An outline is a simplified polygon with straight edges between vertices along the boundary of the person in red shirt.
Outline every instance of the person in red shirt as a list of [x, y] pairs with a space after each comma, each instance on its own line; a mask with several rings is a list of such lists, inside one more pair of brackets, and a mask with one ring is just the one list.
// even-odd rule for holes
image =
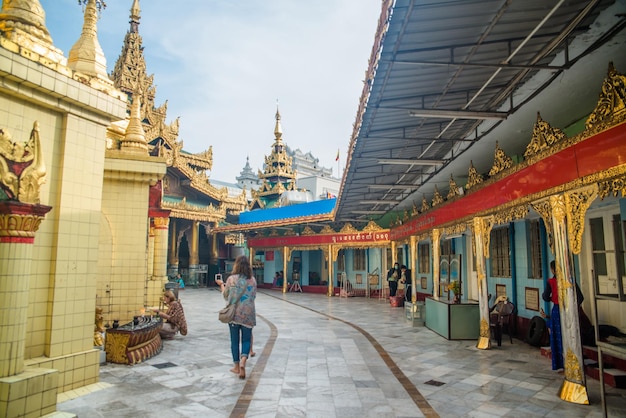
[[548, 279], [548, 284], [544, 290], [542, 297], [544, 301], [553, 303], [553, 304], [549, 321], [549, 330], [552, 364], [552, 370], [559, 370], [564, 368], [563, 351], [559, 305], [557, 285], [555, 261], [551, 260], [550, 266], [552, 277]]

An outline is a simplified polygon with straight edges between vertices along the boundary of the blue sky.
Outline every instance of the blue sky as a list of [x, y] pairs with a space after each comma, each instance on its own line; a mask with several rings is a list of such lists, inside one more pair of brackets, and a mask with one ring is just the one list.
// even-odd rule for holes
[[[381, 7], [381, 0], [142, 0], [140, 30], [149, 74], [154, 74], [157, 91], [156, 106], [168, 101], [168, 123], [180, 116], [180, 136], [186, 151], [199, 152], [213, 146], [213, 168], [209, 175], [212, 179], [233, 182], [244, 166], [248, 155], [253, 170], [262, 169], [264, 157], [271, 152], [277, 99], [282, 117], [283, 139], [291, 148], [312, 153], [323, 167], [332, 168], [335, 177], [343, 168]], [[46, 23], [55, 44], [67, 56], [82, 30], [82, 7], [74, 0], [39, 0], [46, 13]], [[111, 72], [120, 53], [127, 29], [132, 0], [108, 0], [98, 24], [98, 38], [107, 60], [107, 69]], [[338, 148], [340, 152], [339, 166], [335, 160]]]

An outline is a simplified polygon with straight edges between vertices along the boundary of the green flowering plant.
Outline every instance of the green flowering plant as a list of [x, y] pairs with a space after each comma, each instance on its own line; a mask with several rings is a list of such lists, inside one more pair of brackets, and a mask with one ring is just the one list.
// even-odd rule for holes
[[455, 280], [448, 284], [447, 289], [449, 291], [455, 292], [453, 293], [456, 295], [460, 295], [461, 291], [461, 286], [459, 281], [457, 280]]

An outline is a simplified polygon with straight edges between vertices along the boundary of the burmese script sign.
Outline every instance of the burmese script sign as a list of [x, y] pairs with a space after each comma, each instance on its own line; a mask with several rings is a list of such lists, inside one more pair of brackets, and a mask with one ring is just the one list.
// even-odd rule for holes
[[340, 244], [354, 246], [360, 243], [367, 245], [385, 244], [389, 242], [389, 230], [382, 230], [373, 232], [360, 232], [341, 234], [342, 233], [296, 236], [270, 237], [251, 238], [247, 240], [250, 247], [263, 248], [290, 246], [323, 245]]

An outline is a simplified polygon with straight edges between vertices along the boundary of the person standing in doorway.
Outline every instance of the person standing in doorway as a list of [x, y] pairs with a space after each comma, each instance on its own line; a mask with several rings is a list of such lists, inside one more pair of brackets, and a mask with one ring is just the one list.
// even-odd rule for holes
[[559, 305], [555, 260], [551, 260], [550, 266], [552, 277], [548, 279], [548, 283], [542, 295], [544, 301], [553, 303], [549, 320], [549, 331], [552, 365], [552, 370], [562, 370], [564, 367], [563, 351]]
[[388, 271], [387, 278], [389, 285], [390, 293], [390, 297], [395, 297], [397, 292], [398, 285], [398, 281], [400, 277], [401, 272], [400, 271], [400, 265], [396, 261], [393, 268]]
[[402, 265], [400, 269], [401, 271], [400, 282], [404, 284], [405, 288], [405, 302], [412, 302], [412, 285], [411, 270], [404, 265]]

